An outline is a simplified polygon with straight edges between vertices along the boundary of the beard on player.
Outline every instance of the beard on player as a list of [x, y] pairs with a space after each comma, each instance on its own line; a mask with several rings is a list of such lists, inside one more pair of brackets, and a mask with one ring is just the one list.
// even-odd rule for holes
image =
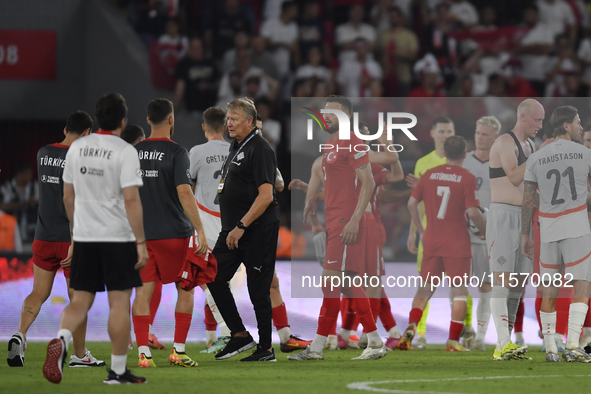
[[326, 119], [327, 129], [326, 131], [330, 134], [337, 133], [339, 130], [338, 118], [336, 121], [332, 121], [332, 119]]

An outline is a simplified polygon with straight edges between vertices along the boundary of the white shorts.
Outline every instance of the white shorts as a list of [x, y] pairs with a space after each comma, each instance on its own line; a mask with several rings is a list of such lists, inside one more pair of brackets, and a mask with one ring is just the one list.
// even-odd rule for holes
[[533, 261], [529, 259], [523, 254], [521, 246], [521, 207], [513, 205], [500, 203], [491, 203], [488, 214], [486, 229], [486, 236], [490, 268], [490, 271], [495, 272], [524, 273], [531, 274], [533, 271]]
[[218, 240], [221, 230], [221, 221], [220, 217], [211, 214], [198, 208], [200, 217], [203, 225], [208, 244], [211, 251]]
[[563, 269], [565, 273], [573, 276], [565, 278], [565, 280], [583, 280], [591, 282], [591, 234], [587, 234], [577, 238], [570, 238], [558, 241], [545, 243], [541, 241], [540, 248], [540, 276], [542, 277], [546, 274], [554, 275], [556, 273], [562, 273]]
[[491, 283], [489, 275], [490, 273], [490, 269], [487, 250], [487, 245], [483, 243], [471, 243], [472, 259], [472, 267], [473, 275], [478, 277], [482, 281], [485, 283]]

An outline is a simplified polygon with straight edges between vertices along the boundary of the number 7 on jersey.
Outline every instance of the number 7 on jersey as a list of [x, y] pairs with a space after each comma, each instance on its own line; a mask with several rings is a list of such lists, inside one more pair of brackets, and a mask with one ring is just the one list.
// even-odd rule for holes
[[442, 199], [441, 203], [437, 216], [438, 219], [444, 219], [446, 212], [449, 200], [450, 194], [450, 187], [446, 186], [438, 186], [437, 189], [437, 195], [439, 196], [443, 196]]

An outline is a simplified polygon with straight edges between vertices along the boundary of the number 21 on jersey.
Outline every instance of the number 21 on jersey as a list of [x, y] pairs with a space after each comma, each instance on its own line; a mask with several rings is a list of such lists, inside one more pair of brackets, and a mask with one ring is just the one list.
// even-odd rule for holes
[[446, 186], [438, 186], [437, 189], [437, 194], [438, 196], [442, 196], [442, 198], [439, 210], [437, 216], [438, 219], [444, 219], [446, 212], [449, 200], [450, 194], [450, 187]]

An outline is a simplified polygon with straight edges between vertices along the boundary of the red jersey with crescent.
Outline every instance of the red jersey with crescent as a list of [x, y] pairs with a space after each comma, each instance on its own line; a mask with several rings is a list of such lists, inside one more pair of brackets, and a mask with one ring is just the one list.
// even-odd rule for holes
[[[325, 201], [325, 215], [327, 227], [343, 226], [348, 223], [358, 203], [362, 182], [358, 179], [355, 169], [361, 166], [369, 163], [369, 156], [365, 149], [364, 142], [352, 133], [350, 140], [346, 140], [328, 141], [332, 148], [324, 150], [322, 161], [322, 165], [324, 177]], [[362, 152], [356, 152], [356, 148]]]
[[423, 174], [413, 192], [412, 196], [419, 201], [424, 201], [428, 225], [423, 238], [424, 256], [459, 257], [471, 257], [471, 247], [469, 234], [466, 230], [467, 222], [465, 214], [466, 210], [471, 207], [479, 207], [477, 183], [476, 177], [467, 170], [459, 166], [445, 164], [436, 167]]

